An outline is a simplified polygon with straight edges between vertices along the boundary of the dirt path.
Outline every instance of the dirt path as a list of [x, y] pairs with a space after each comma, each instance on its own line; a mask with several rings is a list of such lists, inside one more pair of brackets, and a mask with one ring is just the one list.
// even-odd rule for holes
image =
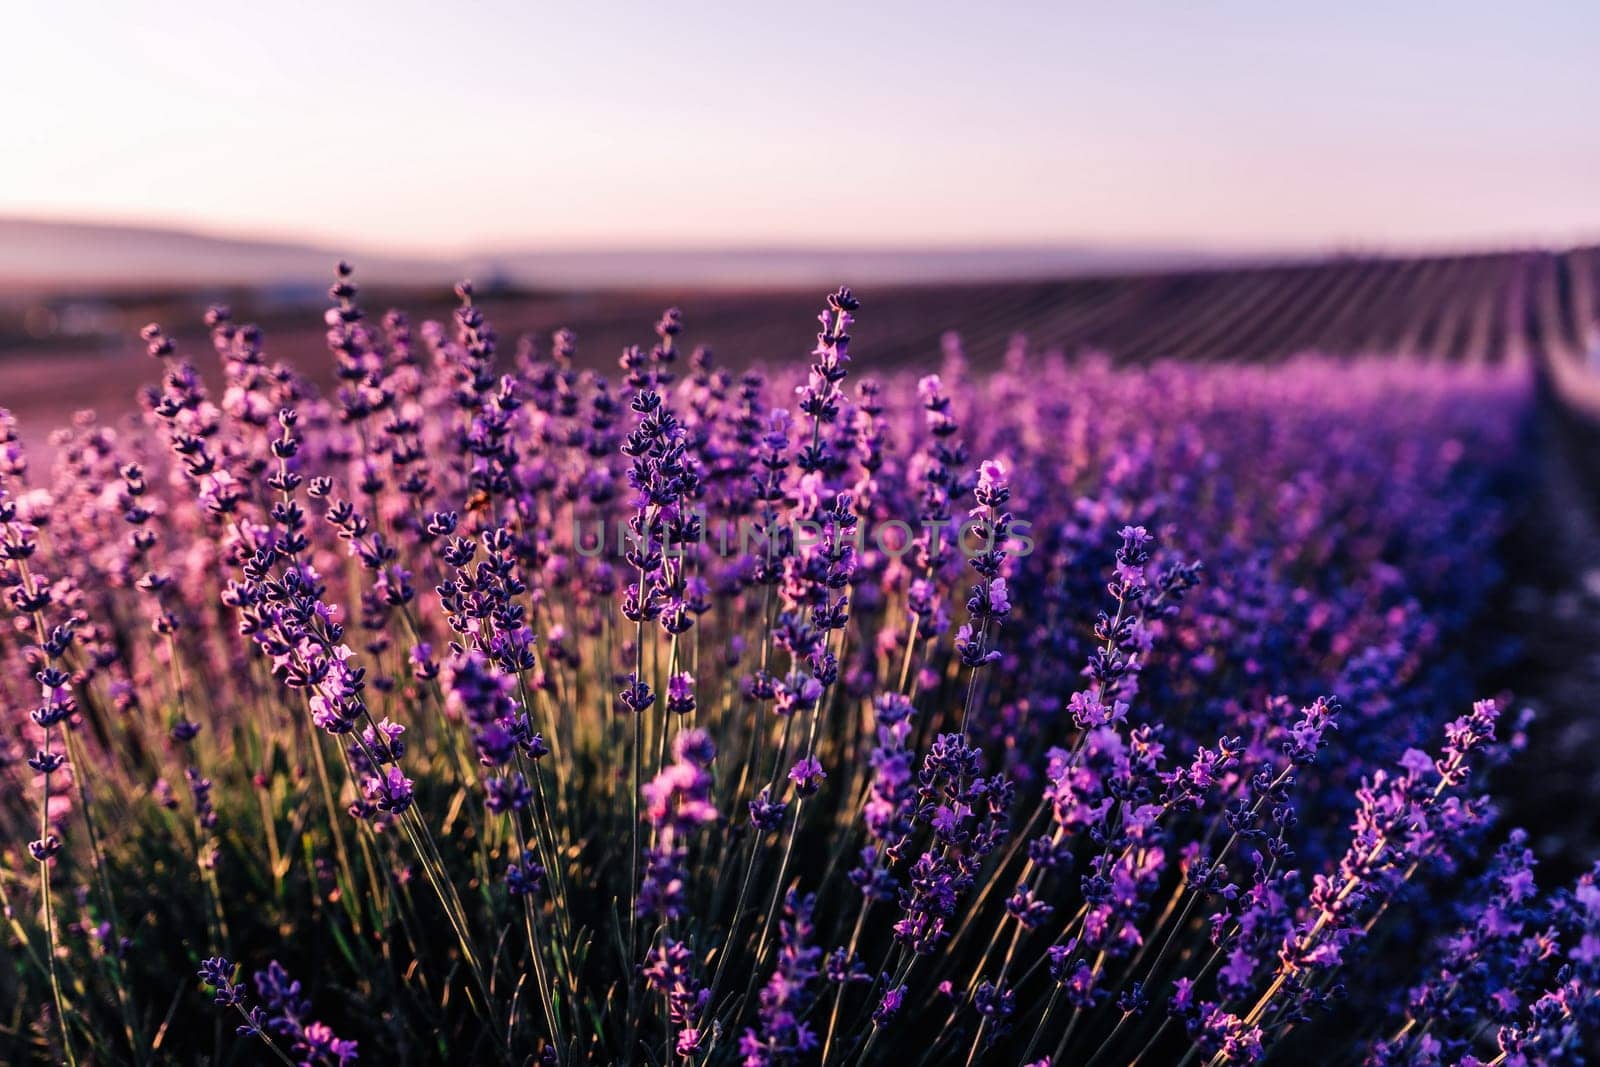
[[1600, 445], [1600, 429], [1563, 409], [1546, 389], [1536, 412], [1535, 445], [1537, 458], [1531, 505], [1509, 540], [1506, 555], [1511, 574], [1505, 607], [1489, 624], [1516, 636], [1523, 643], [1522, 656], [1506, 680], [1520, 702], [1534, 708], [1538, 716], [1530, 733], [1529, 748], [1505, 773], [1506, 821], [1528, 827], [1550, 876], [1569, 877], [1584, 869], [1600, 852], [1600, 666], [1600, 482], [1593, 460]]

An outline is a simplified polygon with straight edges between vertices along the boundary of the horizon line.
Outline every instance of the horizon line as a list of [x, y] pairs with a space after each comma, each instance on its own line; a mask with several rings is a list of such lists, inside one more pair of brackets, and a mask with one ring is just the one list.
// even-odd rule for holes
[[70, 226], [166, 234], [206, 240], [267, 245], [355, 257], [364, 256], [432, 263], [531, 255], [662, 254], [673, 255], [737, 254], [1052, 253], [1069, 251], [1204, 257], [1208, 259], [1320, 259], [1354, 255], [1389, 258], [1483, 254], [1514, 251], [1561, 251], [1600, 245], [1600, 232], [1579, 226], [1559, 237], [1551, 234], [1391, 242], [1376, 238], [1356, 237], [1314, 241], [1230, 243], [1179, 238], [1111, 237], [1047, 235], [1025, 240], [1012, 237], [896, 239], [836, 244], [781, 238], [760, 238], [745, 242], [699, 242], [658, 238], [628, 241], [614, 236], [544, 240], [530, 237], [520, 243], [434, 248], [298, 231], [273, 231], [244, 224], [237, 227], [194, 218], [28, 210], [0, 205], [0, 223]]

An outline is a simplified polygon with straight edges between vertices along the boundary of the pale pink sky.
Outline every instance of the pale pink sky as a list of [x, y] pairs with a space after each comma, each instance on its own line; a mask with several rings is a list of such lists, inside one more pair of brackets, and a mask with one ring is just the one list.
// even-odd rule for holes
[[12, 47], [0, 74], [9, 145], [0, 172], [0, 214], [165, 222], [386, 249], [445, 252], [533, 245], [848, 245], [1096, 242], [1322, 249], [1583, 241], [1600, 237], [1600, 9], [1588, 3], [1419, 5], [1234, 3], [1200, 4], [762, 4], [280, 3], [240, 6], [152, 1], [141, 5], [27, 5], [7, 15]]

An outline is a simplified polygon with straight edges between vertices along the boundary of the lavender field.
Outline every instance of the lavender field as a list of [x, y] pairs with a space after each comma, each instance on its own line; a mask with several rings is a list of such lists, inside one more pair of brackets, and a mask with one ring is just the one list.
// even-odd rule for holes
[[[315, 358], [302, 322], [287, 363], [268, 332], [223, 309], [147, 327], [113, 372], [143, 381], [92, 419], [58, 383], [18, 390], [0, 429], [0, 693], [0, 880], [8, 956], [0, 971], [0, 1050], [15, 1063], [475, 1063], [1580, 1064], [1600, 1019], [1600, 902], [1591, 855], [1581, 653], [1559, 652], [1595, 629], [1580, 592], [1579, 536], [1547, 519], [1587, 513], [1585, 357], [1594, 297], [1587, 253], [1478, 259], [1410, 273], [1409, 297], [1357, 274], [1220, 274], [1159, 291], [1163, 320], [999, 285], [990, 304], [895, 290], [876, 333], [872, 291], [819, 296], [814, 340], [786, 297], [706, 297], [721, 353], [698, 343], [694, 302], [612, 327], [636, 340], [594, 351], [587, 330], [500, 335], [484, 308], [531, 313], [463, 286], [435, 321], [368, 304], [344, 264], [330, 288]], [[1074, 306], [1104, 332], [1089, 345], [1065, 334]], [[1295, 316], [1272, 287], [1307, 293]]]

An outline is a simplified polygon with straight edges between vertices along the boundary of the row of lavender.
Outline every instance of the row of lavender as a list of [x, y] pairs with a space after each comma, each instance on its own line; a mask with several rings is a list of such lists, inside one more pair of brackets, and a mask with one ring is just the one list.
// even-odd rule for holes
[[55, 470], [30, 473], [12, 432], [5, 436], [0, 551], [12, 625], [0, 637], [7, 716], [0, 766], [4, 906], [15, 954], [0, 976], [11, 1058], [152, 1062], [213, 1056], [245, 1040], [289, 1063], [369, 1060], [720, 1063], [1251, 1061], [1314, 1040], [1357, 1063], [1577, 1062], [1600, 974], [1600, 899], [1591, 880], [1541, 893], [1519, 835], [1496, 826], [1482, 774], [1519, 746], [1523, 722], [1493, 700], [1474, 704], [1498, 540], [1510, 518], [1527, 395], [1512, 373], [1339, 366], [1124, 371], [1013, 347], [1003, 368], [975, 376], [952, 341], [937, 375], [851, 373], [849, 292], [830, 295], [808, 372], [731, 373], [680, 346], [676, 311], [609, 376], [579, 369], [571, 334], [504, 352], [464, 286], [453, 324], [368, 321], [343, 267], [326, 322], [340, 387], [328, 397], [267, 356], [259, 330], [211, 314], [219, 391], [153, 326], [145, 336], [160, 373], [139, 426], [115, 430], [86, 419], [57, 437]]

